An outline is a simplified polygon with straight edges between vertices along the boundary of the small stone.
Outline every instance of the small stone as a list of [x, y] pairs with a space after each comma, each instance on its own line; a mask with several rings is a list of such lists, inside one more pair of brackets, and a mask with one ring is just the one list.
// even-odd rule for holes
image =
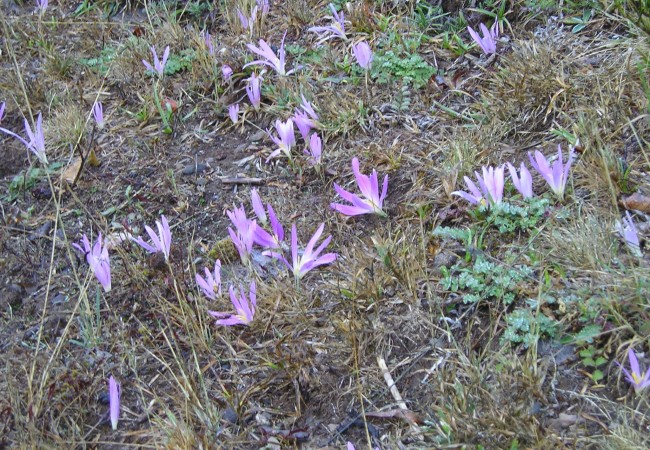
[[201, 173], [207, 169], [207, 165], [202, 163], [199, 163], [195, 164], [191, 164], [187, 165], [182, 169], [181, 173], [184, 175], [191, 175], [197, 173]]
[[249, 140], [253, 142], [255, 142], [263, 140], [267, 135], [268, 134], [264, 131], [262, 130], [250, 136]]

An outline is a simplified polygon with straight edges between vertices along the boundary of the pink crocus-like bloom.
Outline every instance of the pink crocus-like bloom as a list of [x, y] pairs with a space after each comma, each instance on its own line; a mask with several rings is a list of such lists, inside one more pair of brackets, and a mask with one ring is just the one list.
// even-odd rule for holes
[[45, 144], [44, 135], [42, 127], [42, 114], [39, 113], [34, 131], [33, 132], [26, 118], [24, 122], [26, 134], [30, 140], [27, 144], [28, 149], [34, 153], [41, 162], [46, 166], [48, 163], [45, 151]]
[[264, 225], [266, 225], [268, 221], [266, 213], [262, 202], [257, 189], [251, 189], [251, 201], [253, 209], [260, 222]]
[[317, 133], [313, 133], [310, 137], [309, 142], [309, 150], [305, 149], [304, 151], [309, 157], [309, 162], [312, 166], [316, 166], [321, 163], [322, 147], [322, 141]]
[[626, 217], [623, 218], [621, 223], [617, 221], [616, 226], [617, 230], [623, 239], [630, 250], [635, 256], [639, 257], [643, 256], [641, 251], [639, 238], [636, 226], [631, 215], [630, 215], [629, 211], [626, 211]]
[[252, 44], [247, 44], [247, 48], [254, 53], [262, 57], [263, 59], [253, 61], [242, 66], [245, 68], [252, 65], [265, 65], [272, 68], [281, 76], [289, 75], [297, 70], [295, 69], [286, 72], [285, 63], [286, 54], [284, 44], [287, 32], [285, 32], [278, 52], [279, 58], [265, 41], [261, 39], [259, 41], [259, 47]]
[[229, 116], [232, 121], [235, 125], [238, 121], [239, 108], [240, 109], [238, 102], [237, 104], [233, 104], [229, 106]]
[[359, 170], [359, 162], [356, 157], [352, 159], [352, 169], [356, 179], [359, 188], [364, 198], [360, 197], [345, 190], [336, 183], [334, 185], [336, 192], [345, 200], [351, 203], [353, 206], [335, 203], [331, 203], [331, 208], [345, 215], [352, 216], [366, 214], [377, 214], [385, 217], [386, 213], [382, 210], [383, 202], [387, 194], [388, 184], [388, 175], [385, 176], [381, 195], [379, 191], [377, 171], [373, 169], [371, 176], [361, 174]]
[[343, 40], [347, 40], [345, 29], [345, 18], [343, 12], [338, 13], [333, 4], [329, 3], [329, 7], [332, 12], [332, 24], [329, 26], [311, 27], [307, 30], [319, 34], [319, 44], [333, 38], [337, 37]]
[[253, 8], [253, 13], [250, 19], [239, 9], [237, 9], [237, 14], [241, 25], [244, 30], [248, 30], [250, 28], [248, 27], [252, 25], [252, 22], [254, 22], [257, 9]]
[[463, 177], [470, 192], [458, 191], [452, 192], [452, 195], [457, 195], [463, 198], [473, 204], [481, 204], [486, 202], [490, 205], [500, 204], [503, 198], [504, 180], [504, 170], [503, 166], [495, 168], [493, 167], [486, 168], [484, 165], [482, 177], [476, 170], [475, 174], [479, 184], [480, 191], [476, 186], [467, 176]]
[[215, 265], [213, 274], [208, 268], [204, 268], [206, 277], [204, 278], [197, 274], [195, 276], [196, 282], [206, 296], [211, 300], [215, 300], [217, 296], [221, 295], [221, 261], [217, 259]]
[[258, 76], [253, 72], [248, 80], [248, 84], [246, 87], [246, 92], [251, 103], [257, 111], [260, 107], [261, 103], [261, 82], [263, 78], [262, 76]]
[[164, 70], [169, 56], [170, 50], [169, 46], [166, 47], [163, 54], [162, 60], [159, 60], [157, 53], [154, 46], [151, 46], [151, 50], [153, 57], [153, 65], [146, 61], [147, 60], [142, 60], [143, 63], [148, 70], [152, 72], [156, 72], [161, 79], [164, 75]]
[[540, 151], [535, 150], [535, 158], [533, 158], [529, 152], [528, 156], [533, 167], [544, 178], [551, 188], [554, 193], [560, 200], [564, 200], [564, 194], [570, 168], [572, 164], [575, 148], [571, 147], [566, 164], [563, 165], [561, 145], [558, 143], [558, 156], [551, 166], [550, 162], [546, 158]]
[[285, 123], [278, 119], [275, 124], [275, 127], [279, 137], [276, 137], [267, 130], [269, 136], [278, 147], [277, 149], [270, 154], [266, 161], [267, 162], [278, 155], [282, 152], [291, 160], [291, 149], [296, 143], [293, 123], [292, 119], [288, 119]]
[[292, 258], [292, 265], [287, 261], [283, 254], [276, 252], [265, 252], [264, 254], [281, 260], [293, 273], [297, 281], [301, 279], [305, 274], [314, 268], [322, 265], [329, 264], [337, 259], [337, 254], [333, 253], [328, 253], [319, 257], [321, 252], [325, 249], [331, 240], [332, 236], [327, 237], [316, 250], [313, 249], [323, 232], [325, 224], [322, 223], [309, 241], [301, 256], [299, 256], [298, 241], [296, 226], [292, 224], [291, 246]]
[[211, 34], [207, 31], [203, 31], [202, 34], [207, 48], [210, 55], [213, 56], [215, 55], [215, 51], [213, 43]]
[[103, 129], [105, 124], [104, 122], [103, 109], [101, 102], [96, 102], [94, 105], [92, 110], [94, 118], [96, 122], [99, 129]]
[[238, 297], [231, 285], [229, 291], [230, 298], [236, 312], [235, 314], [211, 311], [208, 311], [210, 315], [220, 319], [215, 322], [219, 325], [229, 326], [240, 325], [248, 325], [253, 321], [256, 307], [256, 286], [254, 281], [250, 283], [249, 297], [247, 297], [242, 286], [240, 286], [240, 296]]
[[300, 133], [304, 140], [307, 141], [310, 132], [312, 128], [314, 123], [308, 116], [306, 112], [297, 109], [292, 119], [296, 126], [297, 126]]
[[153, 245], [147, 243], [140, 237], [131, 239], [147, 251], [151, 253], [162, 252], [166, 261], [169, 261], [171, 242], [171, 231], [167, 220], [165, 216], [161, 214], [161, 221], [156, 221], [156, 225], [158, 229], [158, 236], [150, 227], [145, 225], [145, 229], [150, 237]]
[[373, 59], [373, 55], [369, 45], [364, 41], [362, 41], [352, 46], [352, 50], [358, 64], [365, 70], [369, 69]]
[[284, 240], [284, 230], [282, 225], [279, 221], [271, 205], [268, 203], [267, 208], [272, 232], [270, 233], [261, 227], [257, 226], [254, 233], [254, 241], [259, 245], [266, 248], [274, 249], [281, 248]]
[[267, 15], [270, 11], [269, 0], [256, 0], [257, 7], [258, 7], [263, 15]]
[[48, 0], [36, 0], [37, 7], [36, 8], [35, 12], [41, 13], [41, 14], [45, 12], [48, 7]]
[[108, 247], [103, 244], [101, 232], [99, 234], [97, 240], [92, 247], [88, 238], [85, 234], [82, 237], [82, 246], [75, 243], [71, 244], [77, 249], [85, 254], [86, 260], [98, 281], [102, 286], [105, 292], [110, 292], [111, 288], [111, 274], [110, 261], [108, 253]]
[[484, 36], [481, 37], [474, 29], [469, 26], [467, 28], [472, 38], [479, 46], [486, 55], [496, 53], [496, 46], [497, 40], [499, 33], [498, 21], [495, 21], [490, 30], [488, 30], [485, 24], [481, 23], [480, 26], [480, 30]]
[[636, 354], [631, 347], [628, 351], [628, 357], [630, 365], [631, 372], [630, 372], [617, 362], [623, 371], [628, 381], [631, 383], [637, 393], [638, 392], [643, 390], [650, 385], [650, 367], [645, 373], [641, 373], [638, 361]]
[[530, 173], [522, 161], [519, 174], [518, 175], [515, 167], [509, 162], [507, 164], [508, 168], [513, 184], [519, 193], [525, 198], [531, 198], [533, 195], [532, 181], [532, 177]]
[[224, 64], [221, 69], [223, 77], [225, 81], [230, 81], [230, 80], [232, 77], [233, 73], [233, 69], [228, 65]]
[[228, 231], [232, 241], [239, 253], [241, 259], [243, 263], [247, 263], [249, 255], [251, 254], [254, 242], [255, 233], [257, 226], [256, 222], [247, 218], [243, 205], [239, 208], [235, 208], [234, 211], [227, 211], [226, 214], [230, 219], [235, 228], [234, 230], [229, 227]]
[[301, 94], [301, 98], [302, 102], [300, 106], [303, 110], [313, 121], [317, 121], [319, 120], [319, 116], [318, 115], [315, 111], [312, 104], [308, 101], [306, 99], [303, 94]]
[[117, 427], [120, 413], [121, 389], [120, 384], [116, 382], [112, 375], [109, 379], [109, 413], [112, 429], [116, 431]]

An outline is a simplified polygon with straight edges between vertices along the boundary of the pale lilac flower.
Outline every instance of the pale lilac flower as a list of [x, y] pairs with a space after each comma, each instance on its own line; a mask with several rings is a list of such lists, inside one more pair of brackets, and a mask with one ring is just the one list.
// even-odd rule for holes
[[256, 0], [257, 6], [260, 10], [263, 15], [267, 15], [270, 11], [269, 0]]
[[48, 163], [45, 151], [45, 143], [42, 125], [42, 114], [39, 112], [35, 129], [33, 132], [26, 118], [24, 122], [26, 134], [30, 140], [27, 144], [28, 149], [34, 153], [43, 164], [47, 165]]
[[332, 13], [331, 19], [333, 24], [329, 26], [313, 27], [308, 28], [309, 31], [319, 34], [319, 44], [333, 38], [337, 37], [343, 40], [347, 40], [345, 29], [345, 18], [343, 12], [338, 13], [333, 4], [330, 3], [329, 6]]
[[267, 133], [278, 147], [277, 149], [270, 154], [266, 161], [267, 162], [278, 155], [282, 152], [291, 160], [291, 149], [296, 143], [293, 123], [292, 119], [288, 119], [285, 123], [278, 119], [275, 124], [275, 127], [279, 137], [275, 137], [267, 129]]
[[260, 107], [261, 103], [261, 82], [264, 78], [262, 76], [258, 76], [253, 72], [248, 80], [248, 84], [246, 87], [246, 92], [251, 103], [257, 111]]
[[48, 0], [36, 0], [37, 8], [36, 6], [35, 12], [42, 14], [45, 12], [48, 7]]
[[85, 233], [82, 237], [83, 248], [81, 245], [75, 243], [71, 244], [77, 249], [85, 254], [86, 260], [95, 276], [102, 286], [105, 292], [110, 292], [111, 288], [111, 276], [110, 261], [108, 253], [108, 247], [103, 245], [101, 232], [99, 233], [98, 238], [92, 248], [89, 241]]
[[286, 72], [285, 63], [286, 54], [284, 44], [287, 32], [285, 32], [278, 52], [279, 58], [265, 41], [261, 39], [259, 41], [259, 48], [252, 44], [247, 44], [247, 48], [254, 53], [262, 57], [263, 59], [253, 61], [242, 66], [245, 68], [252, 65], [265, 65], [270, 67], [276, 71], [280, 76], [289, 75], [297, 70], [297, 68]]
[[322, 147], [322, 141], [317, 133], [313, 133], [309, 140], [309, 150], [304, 149], [305, 154], [309, 155], [309, 162], [312, 166], [316, 166], [321, 163]]
[[474, 204], [482, 204], [486, 200], [488, 205], [500, 204], [503, 198], [504, 180], [504, 169], [503, 166], [495, 168], [482, 166], [483, 176], [479, 175], [479, 173], [475, 171], [476, 176], [480, 187], [480, 192], [471, 180], [465, 176], [464, 179], [471, 193], [460, 191], [452, 192], [452, 195], [457, 195], [465, 199]]
[[229, 106], [229, 116], [232, 121], [235, 125], [238, 121], [239, 108], [240, 109], [238, 102], [237, 104], [233, 104]]
[[314, 268], [322, 265], [329, 264], [338, 258], [335, 253], [328, 253], [319, 257], [320, 253], [325, 249], [331, 240], [332, 236], [328, 236], [314, 252], [314, 247], [322, 234], [325, 224], [322, 223], [309, 241], [304, 251], [299, 257], [297, 230], [295, 224], [292, 225], [291, 247], [292, 257], [292, 263], [291, 265], [281, 253], [273, 252], [265, 252], [264, 254], [281, 260], [293, 273], [297, 282], [308, 272]]
[[515, 167], [509, 162], [507, 164], [508, 168], [513, 184], [517, 190], [525, 198], [529, 198], [533, 197], [532, 177], [530, 173], [522, 161], [519, 174], [518, 175]]
[[301, 94], [301, 98], [302, 102], [300, 106], [301, 106], [304, 112], [308, 114], [310, 118], [314, 121], [318, 121], [319, 120], [319, 116], [318, 115], [315, 111], [312, 104], [308, 101], [306, 99], [303, 94]]
[[169, 46], [166, 47], [163, 54], [162, 60], [159, 60], [157, 53], [154, 46], [150, 47], [153, 57], [153, 66], [148, 62], [146, 60], [142, 60], [143, 63], [148, 70], [152, 72], [156, 72], [161, 79], [164, 75], [164, 71], [169, 56], [170, 50]]
[[104, 128], [105, 122], [104, 123], [103, 108], [101, 102], [96, 102], [94, 105], [92, 110], [94, 118], [97, 124], [97, 126], [100, 130]]
[[284, 230], [282, 225], [279, 221], [271, 205], [269, 203], [267, 207], [272, 233], [270, 233], [261, 227], [257, 226], [254, 233], [254, 241], [259, 245], [266, 248], [274, 249], [281, 248], [284, 240]]
[[364, 41], [362, 41], [352, 46], [352, 50], [358, 64], [365, 70], [369, 69], [373, 59], [373, 55], [372, 51], [369, 45]]
[[4, 101], [1, 105], [0, 103], [0, 123], [2, 120], [4, 115], [5, 109], [5, 107], [6, 105]]
[[249, 18], [239, 9], [237, 9], [237, 14], [241, 25], [244, 30], [248, 30], [249, 28]]
[[150, 227], [145, 225], [145, 229], [150, 237], [153, 245], [146, 243], [140, 236], [139, 238], [130, 238], [144, 249], [151, 253], [162, 252], [166, 261], [169, 261], [171, 242], [171, 231], [167, 220], [165, 216], [161, 214], [161, 221], [156, 221], [156, 225], [158, 229], [158, 236]]
[[636, 393], [643, 390], [650, 385], [650, 368], [643, 374], [641, 373], [638, 361], [636, 354], [631, 347], [628, 351], [628, 357], [630, 365], [631, 372], [629, 372], [621, 365], [617, 361], [617, 363], [621, 368], [626, 376], [627, 380], [631, 383], [635, 390]]
[[203, 33], [204, 41], [210, 55], [213, 56], [215, 55], [215, 51], [214, 46], [212, 41], [212, 37], [208, 31], [204, 31]]
[[311, 118], [303, 111], [297, 109], [294, 115], [292, 118], [300, 133], [304, 140], [307, 141], [309, 136], [309, 132], [310, 132], [314, 124]]
[[223, 77], [225, 81], [230, 81], [230, 80], [232, 77], [233, 73], [233, 69], [228, 65], [224, 64], [221, 69]]
[[528, 155], [533, 168], [539, 172], [549, 185], [551, 189], [560, 200], [564, 200], [564, 193], [566, 184], [568, 180], [569, 171], [573, 161], [574, 151], [575, 147], [571, 147], [566, 164], [563, 165], [561, 145], [558, 143], [558, 156], [552, 166], [540, 151], [535, 150], [535, 158], [532, 157], [530, 153]]
[[480, 25], [480, 29], [483, 35], [482, 37], [472, 28], [469, 25], [467, 29], [473, 39], [479, 46], [486, 55], [496, 53], [496, 45], [499, 32], [498, 22], [496, 20], [489, 31], [483, 22]]
[[215, 265], [213, 274], [208, 268], [204, 268], [206, 277], [204, 278], [197, 274], [195, 276], [196, 282], [203, 292], [205, 296], [214, 301], [216, 297], [221, 295], [221, 261], [217, 259]]
[[236, 312], [235, 314], [211, 311], [207, 311], [210, 315], [216, 318], [221, 318], [215, 322], [219, 325], [229, 326], [240, 325], [248, 325], [253, 321], [256, 307], [256, 286], [254, 281], [250, 283], [249, 297], [247, 297], [242, 286], [240, 284], [240, 296], [238, 297], [231, 285], [229, 288], [229, 295]]
[[227, 215], [230, 219], [235, 228], [235, 230], [229, 227], [228, 231], [232, 241], [239, 253], [241, 259], [243, 263], [247, 263], [249, 255], [251, 254], [254, 241], [255, 233], [257, 226], [256, 222], [247, 218], [243, 205], [239, 208], [234, 208], [234, 211], [226, 211]]
[[334, 185], [336, 192], [345, 200], [353, 204], [353, 206], [335, 203], [331, 203], [331, 208], [345, 215], [352, 216], [366, 214], [377, 214], [385, 217], [386, 213], [382, 210], [383, 202], [387, 194], [388, 184], [388, 175], [385, 176], [381, 195], [379, 191], [377, 171], [373, 169], [371, 176], [361, 174], [359, 170], [359, 161], [355, 156], [352, 160], [352, 168], [359, 188], [364, 198], [360, 197], [345, 190], [336, 183]]
[[621, 236], [625, 241], [627, 246], [634, 255], [638, 257], [642, 257], [643, 256], [641, 251], [639, 238], [636, 226], [631, 215], [630, 215], [629, 211], [626, 211], [626, 217], [622, 218], [622, 223], [617, 220], [616, 226], [617, 230]]
[[266, 213], [262, 202], [257, 189], [252, 188], [251, 193], [251, 201], [253, 209], [261, 224], [266, 225], [268, 221]]
[[111, 375], [109, 379], [109, 413], [112, 429], [116, 431], [117, 427], [120, 413], [121, 389], [120, 384], [116, 382], [112, 375]]

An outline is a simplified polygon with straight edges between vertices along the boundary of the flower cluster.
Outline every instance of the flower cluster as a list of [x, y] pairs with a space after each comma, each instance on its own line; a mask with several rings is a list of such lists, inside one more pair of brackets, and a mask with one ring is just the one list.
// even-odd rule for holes
[[499, 33], [498, 21], [495, 21], [489, 31], [485, 24], [481, 23], [479, 28], [483, 35], [482, 37], [470, 26], [467, 27], [469, 33], [472, 38], [482, 50], [486, 55], [496, 53], [496, 45]]
[[[491, 206], [499, 204], [503, 201], [503, 194], [505, 179], [504, 167], [484, 167], [482, 169], [482, 175], [475, 171], [478, 186], [469, 178], [465, 175], [464, 179], [469, 192], [463, 191], [455, 191], [451, 194], [459, 196], [473, 204]], [[534, 157], [529, 153], [529, 159], [534, 169], [542, 176], [558, 199], [563, 201], [570, 168], [572, 164], [574, 155], [574, 146], [570, 151], [566, 163], [563, 164], [561, 146], [558, 144], [558, 155], [556, 160], [551, 164], [547, 158], [539, 151], [535, 151]], [[522, 162], [518, 173], [513, 165], [508, 161], [507, 165], [513, 184], [518, 192], [526, 199], [533, 197], [533, 182], [531, 174]]]

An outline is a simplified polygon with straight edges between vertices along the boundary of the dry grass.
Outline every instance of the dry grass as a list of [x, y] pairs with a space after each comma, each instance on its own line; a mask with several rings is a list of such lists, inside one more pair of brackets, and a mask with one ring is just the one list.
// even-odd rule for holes
[[[230, 0], [213, 4], [95, 1], [94, 8], [75, 18], [73, 2], [59, 1], [39, 17], [27, 4], [0, 11], [0, 99], [8, 104], [0, 126], [22, 135], [23, 118], [43, 113], [49, 171], [45, 172], [17, 140], [2, 134], [0, 269], [0, 446], [24, 448], [342, 448], [348, 440], [360, 448], [647, 448], [647, 393], [634, 393], [616, 363], [627, 367], [627, 349], [634, 348], [647, 368], [650, 333], [648, 259], [632, 255], [616, 232], [623, 197], [632, 192], [650, 196], [648, 145], [648, 40], [636, 26], [600, 9], [579, 34], [557, 20], [559, 11], [516, 2], [506, 14], [498, 56], [478, 58], [477, 47], [464, 56], [458, 40], [469, 41], [460, 13], [473, 25], [489, 19], [466, 2], [441, 2], [444, 12], [427, 2], [350, 2], [344, 6], [349, 41], [333, 39], [318, 49], [308, 26], [326, 25], [327, 3], [308, 0], [272, 2], [270, 12], [244, 31], [236, 11], [250, 12], [256, 1]], [[550, 156], [574, 138], [581, 142], [563, 202], [556, 200], [536, 175], [535, 193], [550, 200], [532, 227], [500, 232], [494, 215], [476, 210], [452, 194], [483, 165], [526, 162], [535, 148]], [[228, 236], [226, 211], [242, 204], [250, 211], [251, 182], [274, 208], [288, 235], [294, 222], [303, 246], [322, 222], [338, 260], [308, 273], [298, 284], [285, 266], [264, 259], [258, 251], [244, 266]], [[260, 132], [292, 116], [302, 94], [315, 104], [324, 145], [322, 170], [313, 170], [303, 158], [300, 138], [293, 168], [282, 159], [265, 164], [273, 145]], [[359, 157], [362, 172], [390, 176], [385, 218], [365, 216], [347, 219], [328, 207], [336, 198], [332, 184], [356, 191], [349, 160]], [[396, 75], [381, 84], [376, 67], [366, 77], [353, 60], [350, 44], [363, 39], [370, 43], [378, 59], [387, 51], [421, 55], [435, 70], [418, 90]], [[305, 66], [294, 75], [279, 77], [266, 67], [260, 111], [249, 106], [245, 88], [253, 57], [245, 45], [263, 38], [277, 48], [287, 29], [287, 68]], [[105, 294], [72, 243], [100, 233], [111, 239], [112, 290]], [[230, 311], [229, 285], [248, 287], [254, 280], [258, 299], [255, 320], [247, 326], [219, 327], [207, 311]], [[163, 214], [171, 221], [173, 240], [169, 263], [117, 235], [140, 235]], [[199, 291], [194, 278], [218, 259], [222, 262], [223, 295], [211, 301]], [[117, 431], [109, 426], [106, 381], [112, 374], [122, 385], [122, 409]], [[172, 68], [160, 81], [145, 72], [142, 60], [150, 61], [152, 44], [160, 55], [169, 44]], [[74, 186], [60, 178], [72, 158], [93, 149], [101, 165], [86, 164]], [[171, 134], [163, 133], [160, 98], [178, 105], [170, 117]], [[103, 102], [107, 126], [96, 129], [90, 110], [97, 98]], [[231, 125], [227, 106], [239, 102], [244, 121]], [[648, 229], [646, 213], [633, 213], [643, 238]], [[566, 5], [563, 17], [578, 17], [583, 8]], [[222, 64], [234, 68], [233, 81], [223, 81]], [[426, 33], [417, 26], [419, 14], [428, 14]], [[440, 236], [440, 227], [454, 228], [457, 236]], [[211, 33], [214, 55], [205, 43], [204, 31]], [[506, 199], [516, 193], [508, 182]]]

